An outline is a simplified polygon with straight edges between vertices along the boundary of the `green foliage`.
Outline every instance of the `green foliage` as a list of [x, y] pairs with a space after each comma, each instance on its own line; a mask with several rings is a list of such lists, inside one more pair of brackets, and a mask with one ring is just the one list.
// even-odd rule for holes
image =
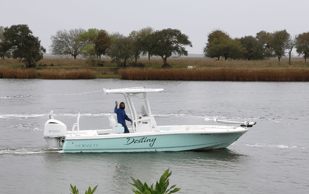
[[72, 29], [68, 31], [64, 30], [60, 30], [56, 32], [56, 35], [52, 36], [51, 35], [52, 46], [51, 44], [52, 53], [56, 55], [70, 55], [74, 57], [75, 60], [77, 55], [78, 56], [85, 45], [83, 41], [74, 40], [78, 37], [78, 35], [83, 33], [86, 31], [83, 29]]
[[85, 57], [94, 56], [98, 53], [96, 52], [94, 42], [98, 35], [100, 31], [101, 30], [95, 29], [87, 29], [89, 30], [85, 32], [78, 35], [74, 40], [76, 41], [80, 41], [84, 43], [84, 45], [85, 45], [81, 51], [81, 52]]
[[261, 31], [256, 34], [256, 38], [258, 42], [261, 46], [263, 49], [263, 57], [273, 57], [274, 55], [273, 50], [270, 45], [270, 43], [273, 38], [272, 34], [268, 32], [264, 31]]
[[132, 31], [129, 36], [129, 37], [133, 39], [132, 47], [131, 48], [133, 52], [133, 57], [135, 61], [136, 64], [138, 62], [136, 61], [140, 58], [140, 54], [141, 54], [143, 50], [143, 46], [142, 43], [141, 38], [137, 31]]
[[152, 56], [152, 47], [150, 43], [151, 36], [150, 36], [154, 31], [154, 29], [150, 27], [146, 27], [138, 31], [136, 36], [138, 37], [138, 41], [141, 47], [142, 53], [145, 54], [143, 55], [148, 54], [148, 58], [150, 61], [150, 57]]
[[131, 37], [118, 36], [115, 40], [111, 45], [111, 47], [108, 52], [108, 56], [109, 56], [114, 60], [112, 61], [118, 62], [121, 60], [123, 60], [123, 67], [126, 67], [126, 61], [134, 56], [134, 52], [132, 48], [133, 47], [134, 39]]
[[100, 31], [101, 30], [95, 29], [87, 29], [89, 30], [83, 33], [79, 34], [75, 40], [84, 41], [88, 43], [93, 43], [96, 38], [98, 35]]
[[214, 58], [214, 57], [218, 58], [218, 60], [220, 59], [220, 55], [214, 55], [214, 53], [209, 50], [210, 47], [215, 39], [225, 38], [226, 39], [230, 39], [229, 35], [226, 33], [220, 30], [213, 30], [212, 32], [208, 34], [208, 43], [207, 43], [205, 48], [204, 49], [204, 53], [205, 57], [209, 57]]
[[260, 43], [258, 41], [255, 37], [251, 36], [245, 36], [240, 39], [241, 44], [244, 46], [247, 52], [245, 52], [247, 53], [243, 56], [249, 60], [260, 60], [264, 58], [264, 54], [263, 56], [264, 50], [263, 45]]
[[4, 47], [5, 46], [1, 44], [3, 41], [4, 43], [4, 34], [3, 36], [4, 32], [4, 27], [0, 26], [0, 53], [0, 57], [4, 59], [4, 57], [10, 57], [8, 52], [7, 51], [8, 49]]
[[[70, 183], [70, 190], [71, 194], [79, 194], [79, 190], [75, 187], [77, 186], [72, 186]], [[85, 194], [93, 194], [96, 190], [98, 185], [96, 186], [92, 189], [91, 189], [90, 185], [88, 189], [88, 190], [85, 191]]]
[[102, 66], [103, 68], [104, 65], [102, 61], [97, 59], [96, 57], [92, 56], [88, 57], [86, 60], [86, 64], [89, 66]]
[[155, 188], [153, 184], [150, 186], [149, 187], [147, 183], [142, 184], [140, 180], [135, 180], [132, 176], [131, 178], [133, 182], [134, 183], [129, 183], [137, 189], [132, 189], [132, 191], [136, 194], [169, 194], [178, 192], [180, 189], [181, 188], [176, 188], [175, 189], [176, 185], [174, 185], [169, 188], [168, 189], [169, 183], [169, 177], [170, 177], [172, 173], [171, 171], [170, 173], [168, 168], [161, 177], [159, 181], [160, 182], [156, 182]]
[[240, 42], [241, 41], [236, 40], [232, 40], [232, 39], [221, 36], [219, 39], [215, 38], [210, 45], [209, 48], [205, 47], [206, 56], [213, 58], [218, 58], [219, 60], [220, 56], [222, 56], [226, 59], [225, 60], [229, 58], [235, 59], [242, 58], [247, 52], [246, 50]]
[[290, 37], [289, 32], [288, 34], [286, 30], [281, 30], [283, 31], [277, 31], [272, 34], [272, 38], [269, 43], [270, 43], [270, 47], [274, 50], [275, 55], [277, 56], [279, 61], [280, 61], [281, 57], [285, 56], [285, 50], [287, 49], [287, 45]]
[[128, 67], [143, 68], [145, 67], [145, 64], [139, 63], [138, 63], [132, 62], [134, 63], [130, 63], [129, 62]]
[[43, 53], [47, 52], [46, 51], [45, 48], [41, 46], [38, 37], [34, 37], [31, 30], [29, 29], [27, 25], [13, 25], [9, 28], [5, 28], [4, 31], [3, 35], [4, 37], [4, 41], [0, 43], [4, 53], [8, 53], [8, 56], [15, 58], [13, 59], [19, 58], [26, 64], [26, 68], [29, 68], [36, 67], [36, 62], [43, 58]]
[[157, 31], [151, 34], [149, 38], [149, 42], [148, 43], [151, 48], [151, 54], [159, 56], [162, 58], [164, 63], [163, 66], [167, 65], [167, 58], [172, 56], [173, 54], [176, 55], [180, 56], [185, 55], [187, 57], [188, 53], [184, 46], [188, 46], [192, 47], [192, 45], [187, 35], [181, 33], [181, 31], [176, 29], [172, 29], [168, 28], [169, 29], [164, 29], [160, 31]]
[[307, 56], [308, 58], [309, 52], [309, 32], [301, 34], [296, 37], [296, 50], [299, 55], [303, 54], [304, 55], [305, 63], [306, 61]]
[[2, 26], [0, 26], [0, 43], [4, 41], [4, 36], [3, 35], [4, 31], [4, 27]]
[[72, 186], [70, 183], [70, 190], [71, 194], [79, 194], [79, 192], [77, 188], [75, 187], [77, 186]]
[[98, 56], [105, 55], [107, 54], [107, 50], [111, 47], [111, 39], [108, 34], [105, 30], [101, 30], [98, 34], [96, 38], [94, 40], [94, 46], [96, 53]]

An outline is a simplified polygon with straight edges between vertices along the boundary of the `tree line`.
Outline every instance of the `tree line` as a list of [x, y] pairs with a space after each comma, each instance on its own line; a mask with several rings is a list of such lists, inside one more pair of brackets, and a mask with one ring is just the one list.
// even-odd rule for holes
[[[184, 46], [192, 47], [192, 43], [189, 41], [189, 37], [177, 29], [165, 29], [155, 31], [152, 27], [147, 27], [137, 31], [133, 31], [127, 36], [117, 33], [109, 33], [106, 31], [93, 28], [86, 30], [82, 29], [58, 30], [56, 34], [51, 36], [52, 43], [50, 47], [53, 55], [71, 55], [75, 59], [79, 54], [91, 60], [95, 60], [100, 61], [102, 55], [110, 57], [114, 62], [121, 63], [126, 67], [127, 60], [132, 59], [136, 64], [141, 55], [148, 55], [149, 61], [151, 56], [158, 56], [162, 58], [163, 62], [163, 67], [169, 67], [167, 60], [170, 57], [175, 55], [182, 56], [187, 56], [188, 52]], [[276, 31], [272, 33], [264, 31], [257, 32], [256, 37], [248, 36], [233, 39], [226, 33], [220, 30], [215, 30], [208, 34], [208, 42], [203, 50], [205, 57], [215, 58], [220, 59], [221, 56], [226, 60], [230, 58], [235, 59], [260, 60], [272, 57], [278, 57], [279, 62], [284, 55], [288, 54], [290, 59], [293, 48], [296, 48], [297, 53], [304, 56], [305, 61], [308, 56], [309, 50], [309, 32], [300, 34], [292, 38], [286, 30]], [[10, 27], [0, 27], [0, 58], [17, 58], [26, 63], [26, 67], [35, 67], [37, 61], [43, 58], [43, 54], [47, 50], [40, 45], [38, 37], [33, 36], [32, 32], [27, 25], [13, 25]]]
[[261, 60], [272, 57], [277, 57], [279, 61], [284, 55], [285, 57], [287, 53], [289, 57], [289, 64], [291, 61], [291, 55], [293, 48], [296, 48], [296, 52], [300, 55], [304, 56], [305, 61], [308, 56], [309, 52], [309, 32], [300, 34], [294, 37], [293, 37], [285, 30], [280, 31], [276, 31], [272, 33], [264, 31], [261, 31], [256, 34], [256, 37], [250, 36], [246, 36], [239, 38], [232, 39], [228, 34], [220, 30], [215, 30], [208, 34], [208, 42], [204, 49], [204, 53], [205, 57], [215, 58], [220, 59], [222, 56], [226, 61], [228, 58], [235, 59]]
[[113, 61], [118, 62], [123, 61], [123, 66], [126, 67], [126, 63], [128, 59], [134, 59], [136, 64], [141, 55], [148, 55], [149, 60], [151, 56], [158, 56], [162, 58], [163, 62], [163, 67], [168, 66], [167, 59], [173, 55], [183, 56], [184, 55], [188, 55], [188, 53], [184, 46], [192, 46], [188, 36], [181, 33], [181, 31], [177, 29], [165, 29], [158, 31], [154, 31], [150, 26], [137, 31], [133, 31], [127, 36], [117, 33], [109, 34], [106, 30], [90, 29], [86, 30], [82, 29], [59, 30], [55, 35], [51, 36], [52, 43], [51, 48], [53, 54], [58, 55], [70, 55], [75, 58], [79, 55], [92, 59], [100, 58], [102, 55], [110, 57]]

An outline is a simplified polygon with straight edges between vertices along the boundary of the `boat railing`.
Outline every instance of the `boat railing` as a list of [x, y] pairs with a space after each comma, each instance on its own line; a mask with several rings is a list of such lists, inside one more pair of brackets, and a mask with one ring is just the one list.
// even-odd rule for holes
[[49, 119], [54, 119], [53, 112], [53, 110], [51, 110], [51, 112], [49, 114]]
[[79, 123], [80, 117], [80, 113], [78, 113], [77, 120], [77, 122], [73, 124], [72, 128], [72, 132], [73, 130], [74, 132], [76, 127], [78, 132], [79, 130]]
[[257, 123], [255, 122], [241, 121], [237, 121], [221, 120], [217, 119], [219, 118], [214, 118], [214, 121], [218, 123], [228, 124], [232, 124], [239, 125], [242, 127], [251, 127]]

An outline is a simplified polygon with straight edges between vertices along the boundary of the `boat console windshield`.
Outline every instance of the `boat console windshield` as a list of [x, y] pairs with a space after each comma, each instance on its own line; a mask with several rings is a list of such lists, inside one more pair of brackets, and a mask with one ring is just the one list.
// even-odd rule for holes
[[[156, 128], [156, 122], [152, 114], [149, 102], [147, 97], [147, 93], [160, 92], [161, 92], [165, 89], [155, 89], [139, 87], [135, 87], [133, 88], [111, 89], [107, 89], [103, 88], [104, 93], [107, 94], [121, 94], [123, 95], [125, 99], [132, 118], [131, 118], [133, 123], [132, 128], [133, 132], [143, 132], [154, 131]], [[135, 103], [140, 105], [140, 109], [137, 109], [135, 104], [132, 99], [138, 99], [139, 101], [140, 102]]]

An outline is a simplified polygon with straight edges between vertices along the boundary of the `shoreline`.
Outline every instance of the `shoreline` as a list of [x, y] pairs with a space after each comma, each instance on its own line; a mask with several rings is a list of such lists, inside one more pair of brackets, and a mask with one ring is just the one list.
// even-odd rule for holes
[[0, 79], [42, 79], [69, 80], [92, 79], [111, 79], [134, 80], [151, 80], [174, 81], [221, 81], [262, 82], [309, 82], [309, 69], [283, 69], [285, 68], [277, 69], [239, 69], [223, 68], [219, 69], [209, 68], [202, 68], [186, 69], [182, 68], [174, 69], [136, 68], [127, 68], [123, 69], [117, 68], [109, 68], [114, 73], [110, 74], [102, 74], [102, 70], [98, 71], [93, 69], [81, 68], [67, 69], [69, 68], [43, 69], [20, 69], [0, 68]]
[[[121, 68], [122, 62], [117, 63], [108, 58], [102, 58], [99, 64], [89, 63], [89, 59], [81, 58], [74, 59], [69, 57], [45, 57], [37, 63], [37, 67], [33, 69], [25, 69], [25, 64], [21, 63], [19, 59], [0, 59], [0, 78], [21, 79], [109, 79], [113, 78], [127, 80], [165, 80], [208, 81], [285, 81], [283, 82], [292, 81], [309, 81], [309, 63], [300, 58], [293, 58], [290, 65], [288, 59], [284, 58], [279, 62], [276, 58], [272, 58], [265, 60], [257, 60], [253, 61], [243, 60], [216, 60], [208, 58], [196, 58], [192, 57], [172, 58], [168, 59], [168, 63], [172, 68], [162, 69], [162, 59], [153, 56], [150, 61], [146, 57], [142, 57], [136, 62], [144, 68]], [[126, 65], [133, 64], [133, 61], [129, 60]]]

